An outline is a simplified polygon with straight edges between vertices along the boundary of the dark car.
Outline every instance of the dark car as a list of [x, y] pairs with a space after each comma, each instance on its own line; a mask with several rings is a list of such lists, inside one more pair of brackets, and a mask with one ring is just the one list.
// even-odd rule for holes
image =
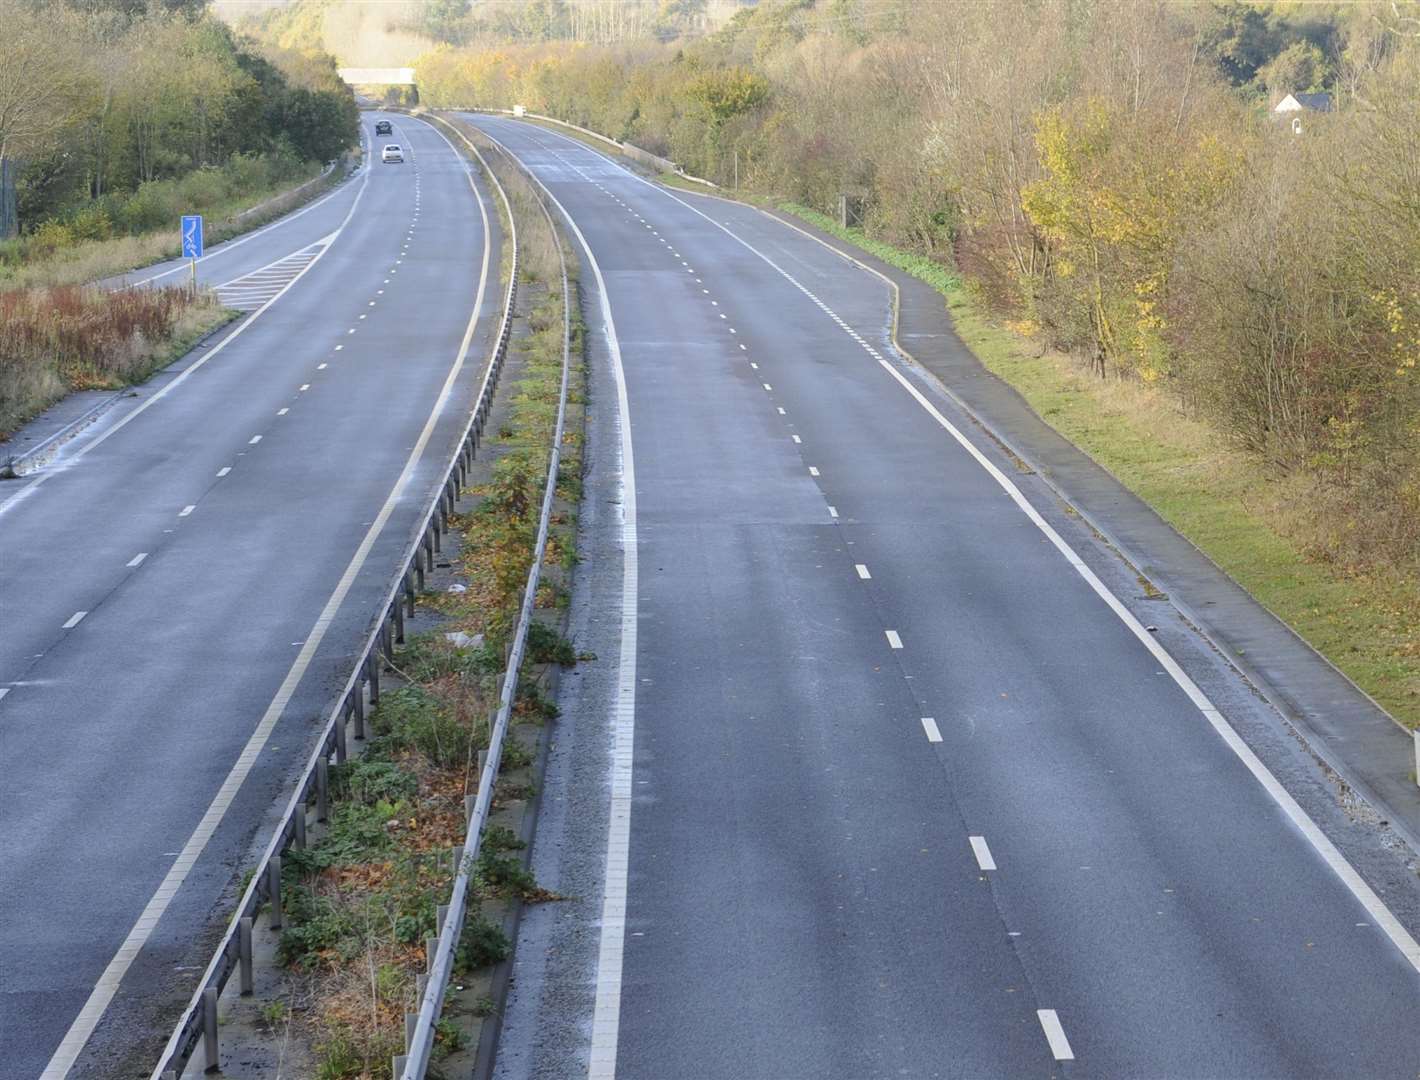
[[375, 135], [388, 135], [392, 134], [392, 123], [387, 120], [376, 121], [375, 130]]

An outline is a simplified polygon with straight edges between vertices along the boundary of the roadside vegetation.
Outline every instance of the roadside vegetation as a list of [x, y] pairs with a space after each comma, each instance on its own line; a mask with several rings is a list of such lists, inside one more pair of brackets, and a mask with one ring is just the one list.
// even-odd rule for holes
[[118, 388], [141, 380], [186, 352], [198, 338], [230, 318], [209, 293], [196, 295], [182, 288], [109, 290], [71, 286], [0, 291], [0, 440], [6, 437], [24, 422], [72, 390]]
[[358, 139], [358, 111], [330, 58], [310, 57], [241, 39], [207, 12], [204, 0], [174, 0], [150, 5], [120, 0], [39, 3], [34, 0], [0, 0], [0, 234], [0, 284], [78, 284], [178, 253], [177, 218], [185, 212], [208, 215], [210, 241], [233, 229], [236, 213], [316, 175], [323, 164], [338, 157]]
[[[286, 969], [288, 990], [271, 1028], [307, 1045], [320, 1080], [389, 1077], [392, 1056], [404, 1052], [404, 1015], [418, 1008], [426, 938], [437, 934], [437, 906], [447, 900], [464, 840], [465, 800], [476, 792], [502, 671], [534, 548], [561, 377], [563, 302], [555, 243], [524, 180], [510, 170], [499, 173], [513, 203], [521, 244], [520, 310], [528, 332], [515, 337], [510, 368], [518, 377], [499, 392], [506, 401], [497, 430], [490, 429], [445, 550], [450, 581], [426, 592], [418, 603], [438, 624], [410, 638], [389, 666], [392, 677], [371, 717], [371, 736], [364, 754], [335, 770], [329, 826], [304, 852], [291, 851], [286, 864], [286, 913], [277, 958]], [[571, 646], [556, 629], [567, 596], [555, 573], [545, 578], [538, 601], [546, 620], [534, 624], [494, 799], [495, 814], [531, 797], [537, 726], [556, 715], [538, 672], [577, 661]], [[455, 982], [464, 982], [509, 954], [498, 905], [549, 900], [525, 868], [518, 835], [505, 824], [492, 824], [485, 833], [456, 965]], [[570, 570], [581, 466], [580, 424], [567, 429], [554, 525], [546, 561]], [[440, 1025], [438, 1053], [444, 1058], [460, 1049], [467, 1033], [448, 1016]], [[493, 1005], [481, 1000], [473, 1015], [484, 1015]]]
[[[844, 194], [858, 211], [856, 237], [943, 289], [960, 327], [986, 363], [1021, 388], [1044, 416], [1132, 486], [1407, 724], [1420, 716], [1420, 278], [1420, 3], [1410, 0], [1323, 4], [1020, 0], [956, 7], [948, 20], [909, 0], [767, 0], [702, 40], [593, 47], [550, 38], [437, 49], [418, 63], [426, 104], [525, 106], [637, 144], [751, 198], [779, 199], [836, 218]], [[1271, 112], [1287, 93], [1327, 93], [1328, 111]]]

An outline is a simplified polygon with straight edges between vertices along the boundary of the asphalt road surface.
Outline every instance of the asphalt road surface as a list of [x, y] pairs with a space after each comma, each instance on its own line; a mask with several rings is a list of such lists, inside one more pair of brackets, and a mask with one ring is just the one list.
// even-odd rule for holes
[[[495, 211], [444, 137], [423, 122], [393, 115], [396, 141], [407, 147], [405, 164], [372, 163], [324, 197], [269, 228], [213, 250], [198, 266], [201, 279], [253, 314], [119, 405], [38, 473], [0, 487], [0, 1077], [145, 1075], [208, 957], [215, 914], [308, 750], [463, 427], [495, 331], [500, 299]], [[131, 280], [181, 283], [184, 264], [131, 274]]]
[[510, 120], [472, 117], [534, 171], [564, 208], [585, 243], [584, 306], [592, 332], [590, 470], [573, 628], [598, 659], [568, 681], [533, 858], [541, 884], [569, 898], [525, 915], [496, 1075], [505, 1079], [582, 1076], [669, 1080], [919, 1077], [1414, 1077], [1420, 1073], [1420, 901], [1407, 853], [1384, 849], [1372, 822], [1340, 805], [1330, 780], [1235, 673], [1111, 551], [890, 346], [890, 297], [883, 283], [807, 237], [745, 207], [657, 188], [567, 136]]

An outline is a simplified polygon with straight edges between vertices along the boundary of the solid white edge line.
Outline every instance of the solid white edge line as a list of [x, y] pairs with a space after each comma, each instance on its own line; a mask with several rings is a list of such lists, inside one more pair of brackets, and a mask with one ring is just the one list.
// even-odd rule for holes
[[147, 552], [140, 552], [126, 564], [127, 567], [132, 568], [139, 566], [146, 558], [148, 554]]
[[[980, 464], [1163, 667], [1218, 734], [1348, 890], [1380, 926], [1405, 959], [1420, 974], [1420, 945], [1240, 736], [1196, 683], [1031, 505], [1018, 488], [889, 361], [879, 356], [874, 359]], [[608, 161], [632, 179], [655, 190], [714, 225], [772, 267], [808, 297], [813, 295], [799, 281], [742, 237], [658, 184], [645, 180], [583, 144], [548, 131], [576, 148], [586, 149]], [[787, 222], [765, 215], [770, 220], [801, 233], [893, 287], [891, 279]]]
[[9, 693], [11, 688], [7, 687], [0, 687], [0, 699], [3, 699]]
[[860, 579], [868, 580], [872, 577], [866, 565], [861, 563], [859, 564], [855, 564], [856, 571]]
[[216, 473], [217, 478], [226, 477], [231, 471], [231, 466], [225, 466]]
[[[267, 232], [283, 226], [312, 211], [345, 192], [344, 181], [339, 181], [335, 190], [309, 204], [281, 217], [274, 221], [252, 232], [217, 246], [213, 251], [198, 259], [198, 264], [221, 256], [240, 246], [263, 235]], [[183, 260], [179, 266], [126, 284], [130, 287], [141, 286], [190, 269], [190, 260]], [[369, 174], [369, 154], [364, 153], [365, 162], [360, 171]], [[362, 151], [364, 151], [364, 141], [362, 133]]]
[[637, 504], [629, 403], [623, 362], [605, 279], [588, 242], [572, 216], [539, 178], [537, 183], [566, 220], [586, 256], [596, 281], [616, 386], [620, 434], [623, 579], [621, 618], [621, 638], [616, 700], [613, 713], [611, 785], [605, 880], [588, 1075], [596, 1080], [613, 1080], [616, 1066], [627, 899], [635, 714], [638, 591]]
[[1037, 1015], [1048, 1041], [1052, 1054], [1057, 1061], [1065, 1061], [1074, 1060], [1074, 1055], [1055, 1009], [1037, 1009]]
[[890, 647], [895, 650], [899, 650], [903, 648], [903, 644], [900, 636], [897, 631], [888, 629], [884, 632]]
[[179, 517], [185, 517], [190, 515], [196, 508], [195, 504], [188, 504], [178, 514]]
[[934, 743], [939, 743], [943, 740], [935, 719], [931, 717], [922, 717], [921, 722], [928, 741]]
[[397, 503], [402, 499], [465, 361], [475, 332], [486, 285], [491, 248], [486, 207], [470, 175], [469, 180], [483, 216], [484, 246], [483, 266], [471, 316], [457, 356], [420, 435], [386, 501], [365, 534], [276, 693], [204, 815], [105, 970], [43, 1071], [39, 1080], [62, 1080], [69, 1072], [116, 993], [121, 982], [205, 848], [260, 755], [348, 593]]
[[82, 610], [77, 612], [73, 615], [62, 625], [62, 629], [68, 630], [74, 628], [89, 612]]
[[995, 871], [997, 867], [988, 845], [984, 837], [977, 835], [969, 836], [969, 841], [981, 871]]
[[[192, 374], [209, 362], [246, 331], [276, 302], [319, 262], [354, 216], [368, 185], [370, 173], [366, 167], [364, 177], [347, 214], [337, 229], [329, 235], [325, 247], [277, 293], [257, 308], [218, 344], [198, 358], [168, 383], [92, 440], [79, 447], [66, 460], [71, 464], [77, 462], [187, 381]], [[30, 482], [0, 503], [0, 514], [59, 472], [42, 471]]]

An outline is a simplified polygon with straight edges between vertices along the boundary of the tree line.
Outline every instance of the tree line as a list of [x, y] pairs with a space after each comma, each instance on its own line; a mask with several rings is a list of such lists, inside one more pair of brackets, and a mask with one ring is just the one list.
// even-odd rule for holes
[[[1310, 508], [1308, 542], [1317, 554], [1354, 565], [1420, 561], [1420, 87], [1420, 5], [1411, 0], [1312, 5], [1148, 0], [1013, 0], [943, 6], [911, 0], [766, 0], [702, 40], [601, 47], [564, 43], [436, 50], [418, 62], [421, 95], [428, 105], [525, 105], [635, 143], [680, 162], [689, 172], [833, 212], [842, 193], [861, 200], [868, 234], [939, 259], [1012, 324], [1076, 356], [1100, 377], [1139, 379], [1169, 390], [1182, 409], [1205, 419], [1296, 488]], [[1329, 108], [1280, 118], [1270, 110], [1286, 93], [1325, 91]]]
[[51, 221], [69, 221], [80, 239], [175, 224], [149, 221], [138, 199], [144, 186], [226, 167], [232, 183], [294, 172], [304, 162], [332, 160], [358, 139], [358, 109], [329, 58], [313, 58], [238, 39], [228, 27], [207, 13], [205, 0], [74, 0], [62, 3], [39, 0], [0, 0], [0, 239]]

